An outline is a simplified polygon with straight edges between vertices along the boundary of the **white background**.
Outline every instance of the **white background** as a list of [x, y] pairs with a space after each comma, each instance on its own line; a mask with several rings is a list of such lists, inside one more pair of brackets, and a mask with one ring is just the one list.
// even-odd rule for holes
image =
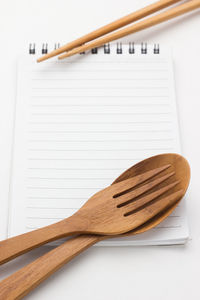
[[[161, 43], [172, 47], [173, 53], [177, 100], [180, 123], [183, 153], [191, 164], [192, 178], [187, 198], [187, 204], [191, 236], [192, 240], [185, 246], [155, 247], [124, 247], [114, 248], [94, 247], [81, 255], [59, 271], [29, 295], [26, 299], [48, 300], [55, 299], [83, 299], [108, 300], [135, 299], [139, 300], [188, 299], [200, 299], [199, 279], [200, 275], [200, 197], [199, 192], [200, 180], [199, 176], [200, 162], [200, 131], [200, 78], [199, 74], [200, 64], [200, 10], [126, 38], [123, 41], [132, 40], [136, 42]], [[93, 1], [89, 0], [80, 1], [76, 0], [17, 0], [0, 1], [0, 126], [0, 238], [5, 238], [7, 226], [8, 195], [14, 107], [16, 90], [16, 64], [18, 55], [23, 54], [28, 48], [28, 43], [36, 41], [69, 41], [113, 20], [118, 18], [150, 3], [148, 0], [126, 0], [122, 1], [110, 0]], [[0, 278], [4, 277], [48, 250], [44, 247], [0, 267]]]

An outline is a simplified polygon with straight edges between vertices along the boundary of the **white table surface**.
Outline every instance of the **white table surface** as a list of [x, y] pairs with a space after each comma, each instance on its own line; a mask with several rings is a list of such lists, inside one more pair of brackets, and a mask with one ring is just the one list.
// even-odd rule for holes
[[[199, 280], [200, 276], [200, 197], [198, 189], [200, 185], [199, 171], [200, 167], [200, 131], [200, 78], [199, 74], [200, 64], [200, 10], [188, 15], [123, 39], [126, 43], [130, 39], [136, 42], [161, 43], [172, 47], [173, 52], [176, 86], [177, 101], [179, 114], [183, 153], [191, 164], [192, 178], [187, 197], [187, 204], [191, 236], [191, 241], [185, 246], [151, 247], [93, 247], [84, 253], [64, 267], [29, 295], [25, 299], [36, 300], [67, 299], [74, 300], [83, 299], [108, 300], [134, 299], [139, 300], [190, 299], [195, 300], [200, 298]], [[91, 30], [129, 13], [150, 3], [148, 0], [127, 0], [123, 1], [109, 0], [94, 1], [90, 0], [79, 1], [71, 0], [9, 0], [5, 1], [0, 0], [0, 96], [0, 214], [0, 239], [6, 238], [7, 222], [9, 180], [14, 108], [16, 89], [16, 63], [18, 55], [24, 53], [27, 49], [29, 42], [40, 41], [55, 41], [64, 40], [69, 41]], [[47, 248], [34, 250], [34, 251], [0, 267], [0, 280], [19, 268], [47, 251]]]

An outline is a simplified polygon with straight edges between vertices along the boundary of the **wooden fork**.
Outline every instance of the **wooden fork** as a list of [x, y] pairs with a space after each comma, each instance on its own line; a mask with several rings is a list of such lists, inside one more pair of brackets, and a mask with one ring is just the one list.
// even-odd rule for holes
[[[176, 190], [173, 194], [163, 197], [160, 196], [173, 188], [179, 183], [181, 178], [174, 180], [167, 184], [164, 182], [176, 173], [173, 171], [158, 177], [146, 183], [146, 181], [166, 170], [170, 167], [170, 163], [134, 177], [115, 184], [97, 193], [88, 200], [80, 209], [80, 210], [71, 217], [54, 224], [8, 239], [4, 241], [0, 242], [0, 262], [1, 264], [30, 250], [41, 245], [66, 236], [74, 234], [86, 233], [102, 235], [112, 235], [121, 234], [129, 231], [141, 225], [171, 205], [175, 199], [181, 198], [186, 190], [181, 188]], [[163, 185], [152, 192], [150, 190], [163, 183]]]
[[[8, 300], [19, 299], [26, 295], [43, 281], [71, 260], [94, 244], [104, 239], [111, 238], [110, 236], [84, 235], [79, 235], [79, 236], [72, 238], [24, 267], [0, 282], [0, 299], [4, 299]], [[175, 170], [177, 178], [181, 177], [180, 185], [175, 187], [171, 192], [182, 188], [185, 192], [189, 183], [190, 177], [190, 172], [188, 163], [182, 156], [175, 154], [165, 154], [159, 155], [147, 159], [133, 166], [118, 177], [113, 183], [114, 184], [137, 175], [149, 169], [149, 167], [158, 167], [164, 164], [172, 164], [172, 167], [163, 172], [171, 172], [171, 169]], [[120, 236], [129, 236], [139, 234], [151, 229], [157, 225], [167, 217], [177, 206], [181, 199], [174, 198], [174, 203], [170, 207], [149, 220], [145, 223], [133, 230]], [[172, 177], [168, 180], [173, 181]]]

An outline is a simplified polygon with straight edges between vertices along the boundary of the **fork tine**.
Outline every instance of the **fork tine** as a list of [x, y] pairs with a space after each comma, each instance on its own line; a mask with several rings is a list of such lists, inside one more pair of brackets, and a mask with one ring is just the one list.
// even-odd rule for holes
[[[136, 176], [125, 180], [124, 180], [109, 187], [109, 189], [113, 188], [113, 191], [117, 191], [120, 190], [120, 193], [125, 191], [136, 186], [141, 183], [142, 183], [151, 178], [157, 175], [167, 169], [172, 165], [169, 164], [149, 171]], [[117, 194], [112, 197], [117, 197], [119, 193], [115, 193]]]
[[143, 208], [148, 205], [150, 205], [151, 202], [160, 196], [174, 187], [179, 183], [181, 182], [179, 181], [175, 181], [175, 182], [168, 185], [153, 192], [152, 193], [145, 196], [120, 208], [124, 213], [125, 216], [131, 212], [132, 213], [136, 212], [138, 210]]
[[170, 207], [174, 204], [180, 199], [182, 198], [184, 194], [184, 190], [182, 189], [175, 192], [164, 198], [163, 198], [140, 210], [135, 213], [126, 215], [125, 218], [129, 218], [128, 219], [132, 227], [137, 227], [141, 225], [166, 209]]
[[170, 172], [172, 173], [169, 173], [148, 183], [132, 191], [128, 192], [125, 194], [121, 195], [121, 192], [116, 200], [119, 200], [117, 207], [120, 207], [125, 205], [129, 203], [126, 202], [128, 202], [150, 190], [151, 189], [164, 181], [175, 174], [175, 172]]

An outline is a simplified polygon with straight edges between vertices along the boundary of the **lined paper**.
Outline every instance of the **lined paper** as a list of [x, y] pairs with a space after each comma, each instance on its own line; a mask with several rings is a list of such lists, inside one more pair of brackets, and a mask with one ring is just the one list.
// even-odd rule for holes
[[[147, 56], [141, 53], [138, 45], [135, 54], [129, 54], [127, 45], [123, 45], [123, 54], [117, 54], [115, 44], [111, 49], [111, 54], [104, 54], [103, 49], [99, 49], [97, 54], [84, 54], [62, 61], [52, 60], [38, 65], [33, 57], [20, 60], [18, 70], [18, 87], [13, 164], [9, 234], [11, 236], [41, 227], [60, 220], [73, 214], [91, 196], [99, 190], [109, 185], [125, 170], [144, 158], [160, 153], [175, 152], [180, 152], [176, 106], [174, 94], [172, 65], [168, 54], [164, 52], [158, 55], [154, 54], [150, 45]], [[170, 243], [185, 239], [188, 235], [184, 204], [181, 204], [177, 209], [167, 220], [149, 232], [133, 238], [125, 238], [124, 245], [138, 244]], [[103, 242], [103, 244], [122, 244], [121, 240], [117, 239]]]

